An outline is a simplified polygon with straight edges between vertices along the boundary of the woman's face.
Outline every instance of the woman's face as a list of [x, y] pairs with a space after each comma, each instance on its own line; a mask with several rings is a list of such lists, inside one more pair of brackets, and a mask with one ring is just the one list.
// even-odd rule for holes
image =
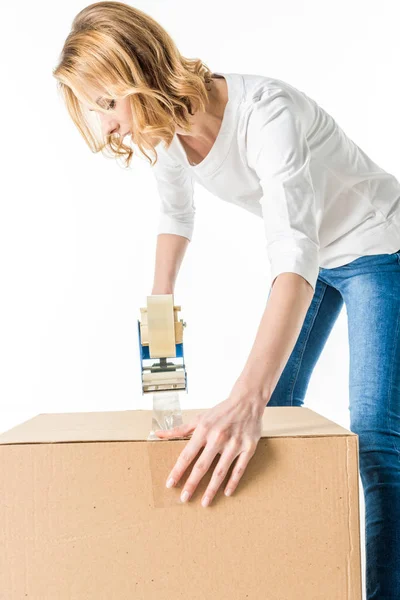
[[[130, 133], [131, 123], [131, 110], [128, 98], [116, 100], [105, 100], [99, 93], [93, 92], [90, 96], [92, 100], [102, 108], [106, 108], [108, 112], [97, 111], [100, 119], [103, 137], [114, 133], [119, 133], [123, 137]], [[93, 109], [88, 110], [93, 111]]]

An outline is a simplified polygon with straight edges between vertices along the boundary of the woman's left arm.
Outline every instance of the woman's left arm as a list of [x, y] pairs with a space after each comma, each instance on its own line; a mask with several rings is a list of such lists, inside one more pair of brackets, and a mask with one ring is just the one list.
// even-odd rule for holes
[[214, 498], [235, 458], [238, 458], [225, 489], [225, 494], [230, 496], [236, 488], [251, 458], [254, 454], [262, 433], [262, 418], [265, 407], [276, 385], [296, 342], [313, 295], [313, 288], [303, 277], [295, 273], [285, 272], [275, 278], [252, 349], [241, 374], [234, 385], [228, 398], [198, 416], [190, 422], [166, 431], [160, 430], [155, 432], [160, 439], [182, 437], [193, 435], [182, 451], [167, 479], [167, 487], [175, 486], [203, 447], [204, 448], [185, 483], [180, 497], [183, 502], [191, 498], [202, 478], [209, 469], [217, 454], [221, 455], [202, 499], [202, 506], [208, 506]]
[[297, 340], [314, 293], [313, 288], [303, 277], [295, 273], [287, 272], [280, 274], [273, 283], [268, 301], [257, 332], [256, 338], [244, 368], [235, 385], [253, 392], [260, 391], [268, 401], [283, 371]]

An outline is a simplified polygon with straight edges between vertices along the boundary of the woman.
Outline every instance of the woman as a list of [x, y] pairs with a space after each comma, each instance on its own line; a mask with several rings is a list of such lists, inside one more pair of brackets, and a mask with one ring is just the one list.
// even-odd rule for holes
[[[127, 133], [151, 163], [146, 150], [153, 152], [153, 167], [161, 200], [153, 294], [172, 293], [182, 260], [194, 229], [193, 185], [195, 180], [220, 198], [236, 204], [263, 218], [272, 275], [271, 289], [250, 355], [228, 398], [192, 421], [173, 430], [157, 432], [160, 437], [191, 437], [169, 475], [167, 486], [175, 485], [202, 448], [202, 452], [183, 487], [182, 501], [189, 499], [217, 455], [221, 455], [204, 496], [203, 505], [209, 505], [234, 463], [224, 494], [233, 494], [261, 437], [261, 421], [265, 406], [303, 405], [309, 379], [342, 306], [346, 306], [349, 326], [351, 430], [359, 435], [360, 465], [366, 508], [367, 598], [400, 598], [400, 338], [400, 185], [396, 178], [379, 167], [344, 133], [331, 116], [306, 94], [283, 81], [265, 76], [231, 73], [213, 73], [199, 60], [184, 59], [165, 30], [145, 13], [119, 2], [100, 2], [86, 7], [76, 17], [54, 73], [71, 116], [93, 152], [106, 149], [130, 163], [133, 148], [122, 143]], [[96, 142], [88, 111], [97, 111], [105, 142]]]

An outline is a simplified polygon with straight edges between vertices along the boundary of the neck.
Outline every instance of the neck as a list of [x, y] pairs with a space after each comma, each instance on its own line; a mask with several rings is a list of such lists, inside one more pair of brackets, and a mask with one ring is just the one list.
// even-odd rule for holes
[[[218, 133], [222, 120], [227, 100], [226, 93], [226, 83], [224, 79], [214, 79], [213, 77], [210, 88], [205, 112], [197, 112], [190, 117], [191, 131], [188, 133], [177, 127], [176, 133], [184, 138], [187, 144], [199, 142], [206, 143], [212, 143]], [[224, 87], [221, 89], [221, 82]]]

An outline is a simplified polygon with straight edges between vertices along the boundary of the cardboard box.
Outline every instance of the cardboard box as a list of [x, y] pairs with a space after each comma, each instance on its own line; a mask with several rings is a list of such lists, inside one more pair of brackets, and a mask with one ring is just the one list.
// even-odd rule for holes
[[[221, 488], [210, 507], [202, 508], [200, 501], [219, 457], [214, 462], [189, 504], [180, 503], [180, 491], [194, 463], [189, 467], [178, 488], [166, 489], [166, 478], [189, 439], [146, 441], [151, 427], [151, 411], [143, 410], [39, 415], [0, 435], [0, 600], [320, 600], [361, 600], [358, 445], [358, 436], [305, 407], [266, 407], [264, 412], [263, 435], [235, 493], [227, 499]], [[188, 419], [199, 410], [183, 410], [184, 423]]]

